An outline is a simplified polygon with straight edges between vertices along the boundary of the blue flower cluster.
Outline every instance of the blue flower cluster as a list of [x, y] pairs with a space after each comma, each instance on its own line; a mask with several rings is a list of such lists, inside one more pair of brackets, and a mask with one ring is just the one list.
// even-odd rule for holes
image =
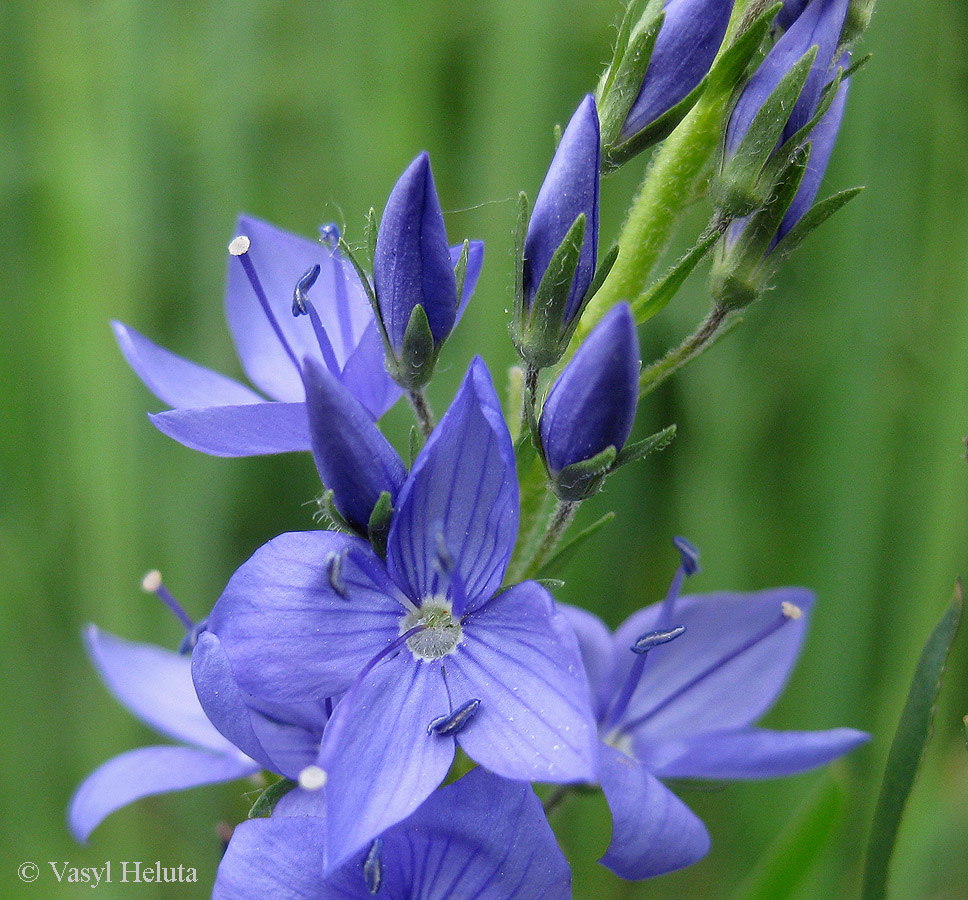
[[[153, 572], [144, 583], [178, 614], [187, 634], [180, 654], [87, 629], [87, 649], [103, 680], [125, 706], [177, 744], [139, 749], [107, 762], [81, 785], [69, 809], [71, 829], [83, 841], [106, 815], [141, 796], [269, 772], [275, 776], [250, 819], [235, 829], [219, 870], [215, 898], [566, 898], [571, 876], [531, 782], [557, 786], [544, 804], [550, 809], [571, 786], [600, 786], [613, 814], [613, 835], [602, 863], [622, 878], [643, 879], [689, 865], [709, 851], [709, 833], [662, 779], [748, 779], [792, 774], [824, 764], [867, 739], [853, 729], [782, 733], [753, 727], [778, 697], [802, 645], [814, 597], [802, 588], [681, 596], [683, 582], [698, 569], [696, 548], [676, 538], [681, 561], [665, 599], [634, 614], [613, 633], [592, 613], [557, 602], [538, 576], [579, 504], [596, 492], [615, 469], [657, 445], [655, 439], [629, 445], [639, 396], [639, 348], [632, 306], [616, 303], [580, 344], [574, 338], [577, 323], [611, 263], [598, 260], [600, 173], [660, 120], [666, 134], [688, 113], [719, 59], [734, 5], [726, 0], [669, 0], [629, 25], [600, 95], [584, 98], [564, 132], [531, 212], [522, 204], [512, 336], [521, 357], [520, 419], [509, 426], [485, 362], [473, 358], [445, 414], [435, 423], [423, 392], [444, 344], [474, 293], [484, 258], [481, 241], [450, 245], [427, 154], [419, 155], [396, 182], [373, 238], [371, 275], [331, 224], [312, 242], [243, 216], [229, 247], [226, 313], [243, 367], [258, 391], [172, 354], [121, 323], [113, 324], [123, 353], [143, 382], [172, 409], [150, 417], [158, 429], [189, 447], [222, 457], [310, 451], [318, 469], [330, 529], [278, 535], [238, 568], [204, 622], [193, 622]], [[722, 198], [765, 195], [747, 208], [727, 209], [723, 259], [750, 253], [748, 236], [795, 164], [800, 175], [762, 254], [779, 246], [811, 208], [841, 115], [845, 88], [840, 40], [847, 0], [814, 0], [785, 6], [779, 21], [786, 29], [748, 78], [725, 128]], [[411, 461], [400, 457], [377, 423], [403, 393], [413, 404], [424, 438]], [[534, 462], [552, 513], [536, 547], [519, 538]], [[790, 94], [790, 72], [802, 74], [792, 112], [781, 120], [760, 113]], [[540, 374], [561, 365], [541, 401]], [[630, 55], [635, 57], [636, 90], [625, 90]]]

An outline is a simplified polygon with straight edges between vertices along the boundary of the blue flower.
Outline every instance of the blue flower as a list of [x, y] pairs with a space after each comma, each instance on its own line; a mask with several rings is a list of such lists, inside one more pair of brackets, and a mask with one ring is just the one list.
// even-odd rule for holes
[[477, 900], [570, 900], [570, 871], [534, 793], [526, 784], [505, 780], [478, 768], [453, 784], [436, 792], [415, 812], [334, 871], [325, 875], [326, 811], [316, 809], [294, 791], [280, 801], [272, 818], [250, 820], [237, 827], [219, 869], [212, 900], [369, 900], [374, 896], [393, 898], [473, 898]]
[[[308, 357], [325, 366], [376, 419], [398, 399], [400, 392], [385, 370], [383, 345], [374, 315], [355, 270], [333, 245], [339, 237], [334, 225], [322, 229], [322, 242], [312, 242], [250, 217], [241, 217], [230, 250], [225, 310], [243, 368], [261, 394], [232, 379], [170, 353], [121, 323], [112, 323], [125, 358], [149, 389], [174, 409], [149, 417], [158, 429], [189, 447], [219, 456], [243, 456], [309, 450], [311, 445], [307, 426], [300, 361]], [[471, 295], [480, 271], [481, 251], [473, 248], [467, 271], [465, 298]], [[315, 271], [314, 285], [300, 294], [306, 315], [293, 316], [294, 289]], [[455, 264], [459, 247], [451, 250]]]
[[612, 634], [596, 616], [578, 608], [561, 607], [576, 630], [587, 670], [601, 739], [600, 782], [613, 815], [613, 840], [601, 862], [621, 877], [640, 880], [694, 863], [708, 852], [709, 836], [701, 821], [658, 779], [665, 778], [712, 779], [756, 779], [790, 775], [822, 765], [868, 740], [868, 735], [845, 727], [826, 731], [774, 731], [752, 727], [777, 699], [800, 652], [814, 596], [803, 588], [780, 588], [749, 594], [723, 592], [679, 598], [683, 578], [695, 569], [695, 550], [679, 539], [683, 560], [665, 601], [635, 613]]
[[79, 841], [85, 841], [101, 821], [112, 812], [145, 796], [241, 778], [255, 773], [263, 767], [228, 741], [208, 720], [195, 694], [188, 657], [152, 645], [131, 643], [106, 633], [91, 625], [85, 630], [85, 644], [89, 655], [105, 683], [121, 703], [146, 723], [161, 733], [187, 745], [143, 747], [117, 756], [101, 766], [80, 785], [71, 802], [68, 815], [71, 831]]
[[[594, 486], [568, 477], [567, 468], [596, 457], [610, 448], [615, 455], [622, 450], [631, 432], [638, 401], [639, 351], [634, 320], [627, 302], [617, 305], [598, 323], [554, 384], [541, 413], [539, 429], [543, 450], [550, 474], [561, 492], [583, 494]], [[577, 496], [568, 496], [564, 499], [582, 499]]]
[[724, 38], [733, 8], [733, 0], [666, 0], [664, 10], [665, 18], [656, 39], [640, 92], [629, 110], [620, 135], [620, 141], [628, 141], [682, 101], [697, 87], [708, 72]]
[[[329, 866], [335, 865], [412, 812], [446, 776], [458, 744], [477, 762], [503, 777], [554, 782], [586, 781], [595, 777], [597, 744], [581, 661], [574, 638], [547, 591], [535, 582], [525, 582], [498, 593], [516, 540], [518, 495], [512, 444], [486, 366], [474, 360], [453, 403], [429, 439], [397, 494], [384, 561], [360, 538], [330, 532], [286, 533], [263, 547], [233, 576], [210, 616], [208, 630], [217, 637], [242, 690], [271, 703], [316, 702], [346, 691], [325, 729], [316, 765], [326, 773], [325, 798], [330, 822], [325, 849]], [[201, 702], [216, 723], [221, 716], [209, 706], [219, 702], [195, 672]], [[367, 465], [363, 452], [343, 465]], [[207, 652], [200, 639], [196, 661]]]

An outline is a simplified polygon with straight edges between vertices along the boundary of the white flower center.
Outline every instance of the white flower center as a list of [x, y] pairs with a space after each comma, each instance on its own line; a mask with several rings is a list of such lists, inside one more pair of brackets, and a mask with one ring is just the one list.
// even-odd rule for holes
[[400, 623], [400, 635], [418, 626], [423, 626], [422, 630], [411, 636], [406, 642], [413, 655], [418, 659], [433, 660], [439, 659], [453, 652], [462, 640], [462, 629], [460, 623], [454, 618], [450, 601], [442, 597], [431, 597], [424, 601], [422, 606], [404, 616]]

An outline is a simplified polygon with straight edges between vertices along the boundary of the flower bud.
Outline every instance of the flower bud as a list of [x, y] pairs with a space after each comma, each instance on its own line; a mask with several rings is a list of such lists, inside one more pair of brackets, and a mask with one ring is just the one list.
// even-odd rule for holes
[[594, 97], [588, 95], [573, 116], [564, 133], [535, 202], [524, 243], [520, 293], [516, 300], [512, 334], [519, 352], [528, 363], [538, 368], [551, 365], [561, 357], [587, 300], [595, 273], [597, 258], [599, 206], [600, 134]]
[[635, 324], [628, 304], [622, 303], [612, 308], [593, 330], [556, 381], [542, 410], [539, 427], [543, 453], [555, 492], [563, 500], [581, 500], [597, 492], [629, 437], [634, 419], [638, 396], [639, 352]]
[[376, 238], [373, 273], [376, 301], [392, 359], [388, 358], [388, 366], [395, 380], [409, 390], [421, 387], [430, 379], [440, 347], [453, 328], [457, 318], [458, 290], [442, 213], [427, 154], [422, 152], [405, 171], [390, 194]]

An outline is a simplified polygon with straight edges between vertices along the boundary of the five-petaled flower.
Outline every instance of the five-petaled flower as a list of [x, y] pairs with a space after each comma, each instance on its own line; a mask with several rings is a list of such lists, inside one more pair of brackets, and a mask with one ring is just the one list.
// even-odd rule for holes
[[[326, 773], [326, 864], [333, 867], [415, 809], [447, 775], [458, 743], [471, 758], [494, 773], [513, 779], [579, 783], [597, 777], [597, 741], [586, 680], [574, 634], [543, 586], [527, 581], [500, 591], [516, 537], [519, 501], [513, 447], [489, 374], [482, 361], [475, 358], [452, 405], [430, 437], [398, 491], [384, 561], [360, 537], [330, 532], [288, 533], [269, 542], [234, 574], [207, 622], [242, 689], [260, 699], [281, 704], [317, 701], [345, 691], [324, 731], [316, 765]], [[218, 722], [218, 696], [206, 687], [204, 672], [210, 637], [196, 647], [195, 681], [206, 709]], [[367, 465], [367, 459], [344, 457], [343, 465]]]
[[561, 607], [576, 630], [587, 670], [601, 739], [600, 783], [613, 815], [613, 839], [601, 862], [621, 877], [640, 880], [694, 863], [709, 851], [709, 836], [702, 822], [659, 779], [757, 779], [795, 774], [829, 762], [869, 739], [867, 734], [844, 727], [825, 731], [774, 731], [751, 727], [777, 699], [800, 652], [814, 595], [802, 588], [779, 588], [750, 594], [721, 592], [679, 598], [682, 581], [695, 570], [696, 552], [687, 542], [677, 539], [683, 560], [665, 600], [633, 614], [613, 633], [592, 613], [573, 607]]

